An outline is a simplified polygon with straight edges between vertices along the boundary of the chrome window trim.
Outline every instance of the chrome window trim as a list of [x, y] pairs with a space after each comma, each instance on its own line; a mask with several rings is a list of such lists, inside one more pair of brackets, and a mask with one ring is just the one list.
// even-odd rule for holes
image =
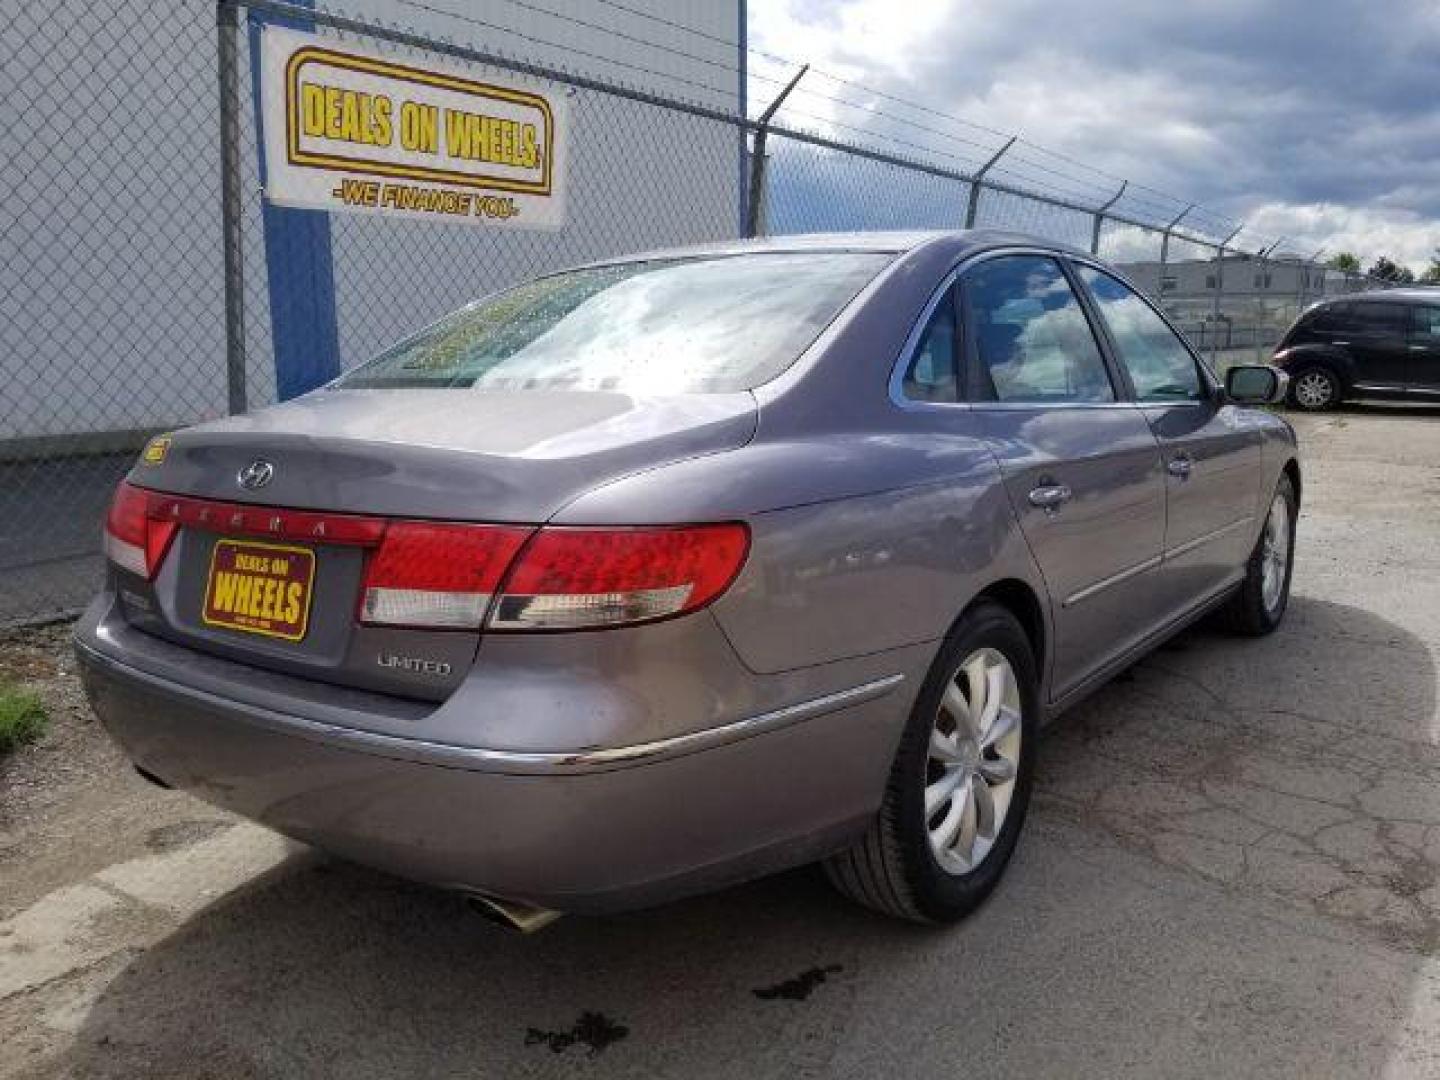
[[930, 408], [951, 409], [958, 407], [967, 407], [971, 404], [965, 401], [939, 402], [909, 398], [904, 392], [904, 375], [914, 358], [922, 336], [940, 302], [957, 280], [962, 268], [967, 264], [968, 260], [962, 262], [948, 272], [934, 290], [906, 337], [898, 359], [893, 365], [888, 384], [888, 395], [892, 403], [903, 409], [909, 410]]
[[1123, 400], [1110, 402], [981, 402], [968, 403], [973, 411], [1027, 411], [1041, 409], [1054, 411], [1065, 410], [1113, 410], [1120, 409], [1133, 411], [1143, 407], [1141, 403]]
[[[1121, 399], [1122, 388], [1111, 385], [1117, 396], [1116, 400], [1103, 402], [1014, 402], [966, 401], [944, 402], [921, 401], [907, 397], [903, 390], [904, 374], [913, 358], [921, 337], [938, 303], [948, 289], [958, 281], [959, 277], [975, 265], [996, 258], [1019, 255], [1028, 255], [1048, 258], [1058, 261], [1078, 258], [1066, 250], [1028, 246], [1009, 246], [988, 249], [966, 255], [948, 272], [934, 291], [906, 337], [898, 358], [892, 366], [887, 389], [889, 400], [896, 407], [906, 411], [965, 410], [990, 410], [998, 407], [1007, 411], [1015, 410], [1109, 408], [1135, 408], [1138, 403]], [[1105, 348], [1092, 326], [1092, 333], [1103, 360]], [[962, 341], [965, 328], [957, 320], [962, 332]], [[1081, 299], [1077, 294], [1076, 299], [1084, 308]], [[1111, 374], [1107, 365], [1107, 377]]]

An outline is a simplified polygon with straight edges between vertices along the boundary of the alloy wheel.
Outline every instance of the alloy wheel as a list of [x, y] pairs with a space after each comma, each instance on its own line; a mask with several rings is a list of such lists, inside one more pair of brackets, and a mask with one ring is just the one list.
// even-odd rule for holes
[[1010, 808], [1018, 773], [1022, 735], [1020, 694], [1015, 672], [1005, 656], [993, 648], [980, 648], [967, 657], [947, 684], [932, 726], [926, 765], [924, 810], [930, 849], [941, 867], [951, 874], [967, 874], [981, 864], [994, 845]]
[[1266, 522], [1262, 539], [1261, 592], [1266, 612], [1274, 614], [1282, 598], [1290, 556], [1290, 533], [1291, 527], [1289, 503], [1283, 494], [1277, 493], [1272, 503]]
[[1323, 372], [1314, 370], [1301, 374], [1295, 382], [1294, 393], [1296, 401], [1303, 407], [1309, 409], [1323, 409], [1331, 403], [1335, 395], [1334, 383], [1330, 376]]

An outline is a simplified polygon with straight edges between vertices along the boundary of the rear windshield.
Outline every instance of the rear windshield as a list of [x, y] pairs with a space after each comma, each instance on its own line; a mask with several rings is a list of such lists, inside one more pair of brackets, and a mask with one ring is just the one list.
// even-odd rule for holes
[[536, 280], [473, 303], [340, 378], [333, 386], [344, 389], [401, 388], [549, 389], [608, 390], [654, 394], [740, 391], [761, 385], [785, 370], [892, 257], [886, 253], [781, 253], [636, 262], [571, 271]]

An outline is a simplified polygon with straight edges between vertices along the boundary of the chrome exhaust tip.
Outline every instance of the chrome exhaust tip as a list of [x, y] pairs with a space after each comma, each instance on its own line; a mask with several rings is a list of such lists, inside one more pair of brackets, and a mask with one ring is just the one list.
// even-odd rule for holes
[[563, 913], [527, 904], [471, 891], [468, 895], [471, 906], [483, 917], [492, 922], [522, 934], [537, 932], [560, 918]]

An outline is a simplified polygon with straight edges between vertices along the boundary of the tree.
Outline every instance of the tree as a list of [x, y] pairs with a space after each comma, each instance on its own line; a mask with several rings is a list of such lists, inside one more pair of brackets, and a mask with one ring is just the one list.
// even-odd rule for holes
[[1422, 283], [1433, 285], [1440, 285], [1440, 248], [1436, 248], [1431, 258], [1430, 265], [1419, 278]]
[[1328, 266], [1334, 270], [1350, 273], [1360, 273], [1361, 266], [1359, 258], [1353, 253], [1347, 251], [1338, 253], [1329, 260]]
[[1386, 256], [1380, 255], [1368, 271], [1369, 276], [1384, 281], [1399, 284], [1411, 283], [1415, 280], [1413, 271], [1409, 268], [1396, 263]]

